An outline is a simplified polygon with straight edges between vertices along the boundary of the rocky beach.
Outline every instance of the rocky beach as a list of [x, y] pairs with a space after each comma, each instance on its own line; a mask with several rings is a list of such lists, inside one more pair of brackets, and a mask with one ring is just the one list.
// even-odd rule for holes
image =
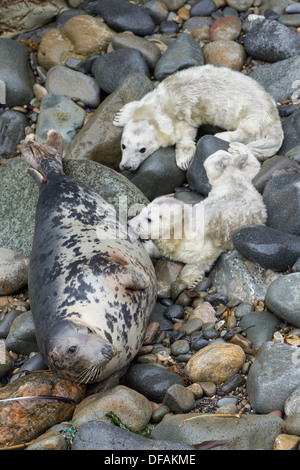
[[[168, 451], [178, 453], [197, 453], [198, 449], [239, 450], [300, 450], [300, 341], [300, 3], [292, 0], [90, 0], [18, 1], [5, 0], [0, 3], [0, 448], [31, 450], [57, 450]], [[114, 207], [120, 216], [129, 219], [158, 196], [171, 195], [187, 204], [195, 204], [205, 199], [211, 189], [203, 163], [217, 150], [228, 150], [228, 143], [214, 136], [220, 130], [209, 125], [199, 128], [195, 155], [187, 172], [177, 168], [174, 147], [159, 148], [133, 172], [120, 171], [122, 129], [113, 125], [113, 119], [123, 105], [143, 97], [167, 77], [179, 70], [208, 64], [229, 68], [254, 79], [267, 90], [277, 105], [285, 138], [277, 154], [265, 160], [253, 182], [267, 209], [267, 225], [241, 227], [233, 235], [233, 250], [224, 252], [192, 292], [179, 276], [184, 264], [161, 258], [153, 259], [157, 283], [157, 299], [146, 330], [143, 345], [129, 367], [118, 371], [102, 382], [84, 385], [58, 377], [43, 361], [37, 344], [28, 288], [28, 270], [33, 240], [38, 187], [28, 173], [29, 166], [21, 154], [21, 142], [30, 134], [39, 142], [46, 142], [49, 129], [58, 130], [64, 139], [63, 168], [65, 174], [88, 185]]]

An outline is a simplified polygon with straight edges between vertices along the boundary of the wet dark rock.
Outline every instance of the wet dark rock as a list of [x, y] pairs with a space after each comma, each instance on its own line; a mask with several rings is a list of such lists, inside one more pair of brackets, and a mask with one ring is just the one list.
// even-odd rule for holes
[[300, 174], [283, 174], [281, 175], [275, 176], [269, 181], [264, 190], [263, 195], [263, 199], [268, 213], [267, 224], [270, 227], [292, 234], [300, 236]]
[[191, 35], [184, 33], [173, 42], [159, 60], [156, 65], [154, 72], [155, 79], [160, 81], [177, 71], [193, 66], [197, 66], [204, 65], [204, 57], [201, 49], [199, 45]]
[[95, 16], [101, 16], [111, 28], [117, 31], [131, 31], [135, 34], [142, 36], [154, 33], [155, 25], [150, 15], [146, 10], [135, 5], [126, 0], [104, 0], [90, 1], [88, 0], [81, 5], [81, 8], [89, 14]]
[[229, 146], [229, 143], [223, 140], [218, 138], [211, 135], [204, 135], [198, 142], [196, 148], [196, 152], [188, 170], [186, 175], [188, 183], [191, 189], [199, 193], [204, 195], [208, 195], [209, 191], [211, 190], [211, 186], [208, 180], [205, 168], [204, 168], [203, 164], [206, 159], [215, 152], [219, 150], [228, 150]]
[[150, 400], [158, 403], [162, 402], [163, 399], [167, 390], [170, 386], [175, 384], [184, 385], [184, 380], [177, 374], [161, 366], [153, 364], [134, 364], [129, 367], [125, 377], [126, 386], [131, 388], [142, 394]]
[[287, 275], [281, 276], [270, 284], [267, 290], [265, 298], [265, 303], [271, 312], [272, 312], [281, 319], [286, 321], [293, 326], [300, 329], [300, 306], [299, 302], [300, 294], [300, 272], [296, 272]]
[[97, 82], [101, 89], [108, 93], [112, 93], [123, 81], [129, 73], [140, 73], [150, 78], [149, 68], [141, 52], [136, 49], [130, 48], [125, 48], [110, 52], [100, 57], [94, 61], [92, 68], [92, 72]]
[[298, 34], [276, 20], [267, 20], [256, 23], [246, 35], [244, 46], [246, 53], [256, 59], [263, 60], [270, 62], [275, 62], [295, 56], [300, 54], [300, 38]]
[[264, 268], [279, 271], [285, 271], [296, 262], [300, 255], [300, 236], [293, 235], [270, 227], [264, 226], [254, 225], [240, 228], [233, 234], [233, 242], [236, 249], [246, 258], [258, 263]]
[[250, 313], [245, 315], [244, 315], [239, 324], [241, 328], [245, 329], [246, 338], [252, 343], [252, 348], [258, 348], [262, 346], [262, 344], [268, 341], [272, 341], [274, 333], [277, 331], [280, 324], [280, 319], [270, 312], [266, 311], [254, 311]]

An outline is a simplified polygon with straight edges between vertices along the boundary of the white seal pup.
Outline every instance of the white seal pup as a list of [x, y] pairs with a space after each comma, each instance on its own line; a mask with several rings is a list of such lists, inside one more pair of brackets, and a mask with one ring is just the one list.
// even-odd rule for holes
[[142, 239], [152, 239], [162, 255], [174, 261], [178, 261], [185, 264], [180, 276], [181, 279], [185, 273], [189, 273], [192, 265], [196, 265], [198, 269], [197, 278], [191, 280], [193, 287], [211, 267], [221, 253], [233, 247], [232, 237], [234, 232], [240, 227], [252, 224], [260, 225], [265, 224], [267, 215], [266, 210], [262, 197], [250, 182], [260, 168], [260, 163], [249, 151], [242, 153], [247, 148], [242, 144], [235, 143], [230, 152], [219, 150], [205, 160], [204, 165], [212, 188], [207, 198], [192, 206], [170, 197], [162, 196], [155, 199], [129, 222], [129, 226]]
[[209, 124], [227, 130], [215, 135], [225, 141], [244, 143], [250, 148], [255, 157], [262, 160], [274, 155], [281, 146], [283, 138], [283, 133], [279, 115], [274, 100], [260, 84], [248, 76], [228, 68], [207, 65], [193, 67], [177, 72], [163, 80], [155, 89], [144, 96], [141, 100], [128, 103], [117, 113], [113, 122], [117, 126], [124, 127], [121, 141], [122, 157], [120, 165], [121, 170], [136, 170], [143, 161], [158, 148], [176, 145], [176, 165], [183, 170], [187, 170], [195, 152], [195, 140], [198, 127], [204, 124]]
[[47, 144], [30, 141], [23, 143], [21, 149], [23, 155], [32, 167], [29, 172], [37, 181], [39, 188], [39, 197], [36, 211], [35, 230], [29, 268], [29, 294], [39, 350], [46, 364], [60, 376], [69, 380], [85, 383], [100, 381], [128, 365], [142, 345], [148, 319], [156, 300], [156, 279], [153, 265], [142, 244], [128, 233], [126, 222], [119, 219], [114, 208], [97, 193], [85, 184], [68, 177], [63, 173], [62, 162], [63, 143], [60, 134], [55, 131], [49, 131]]

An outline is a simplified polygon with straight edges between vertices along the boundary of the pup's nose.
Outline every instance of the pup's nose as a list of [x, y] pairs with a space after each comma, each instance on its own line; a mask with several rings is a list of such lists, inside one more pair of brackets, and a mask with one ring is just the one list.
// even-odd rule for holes
[[128, 164], [124, 164], [120, 163], [119, 167], [121, 171], [126, 170], [131, 171], [132, 169], [132, 165]]

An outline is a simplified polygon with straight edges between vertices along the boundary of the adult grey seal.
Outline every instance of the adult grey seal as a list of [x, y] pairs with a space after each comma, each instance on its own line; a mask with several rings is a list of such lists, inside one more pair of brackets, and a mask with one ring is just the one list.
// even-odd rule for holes
[[153, 265], [141, 242], [129, 233], [125, 221], [120, 220], [114, 208], [88, 186], [65, 175], [62, 168], [63, 141], [58, 131], [49, 131], [47, 144], [30, 141], [22, 143], [22, 154], [32, 167], [29, 171], [39, 185], [39, 197], [36, 210], [35, 230], [29, 268], [29, 293], [38, 346], [46, 364], [64, 378], [83, 383], [98, 382], [129, 364], [142, 344], [147, 322], [156, 300], [156, 279]]

